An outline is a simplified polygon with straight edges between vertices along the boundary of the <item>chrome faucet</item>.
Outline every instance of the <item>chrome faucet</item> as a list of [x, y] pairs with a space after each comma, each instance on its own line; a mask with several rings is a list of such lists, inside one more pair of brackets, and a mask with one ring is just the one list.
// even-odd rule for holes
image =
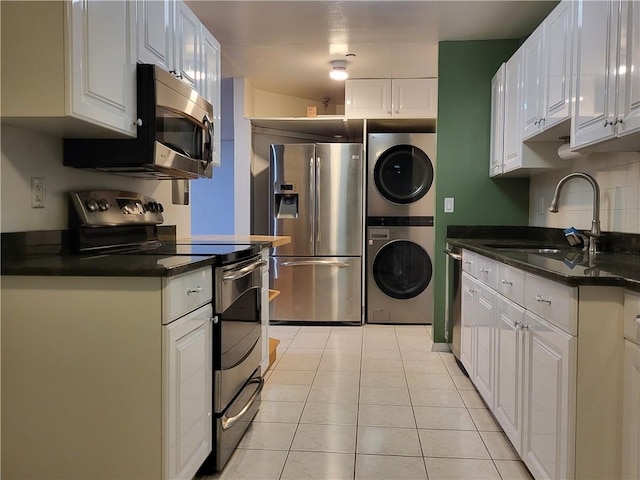
[[555, 189], [555, 193], [548, 211], [554, 213], [558, 213], [558, 203], [560, 192], [564, 184], [573, 178], [581, 178], [589, 182], [593, 189], [593, 211], [592, 224], [590, 232], [585, 232], [588, 237], [588, 251], [590, 255], [597, 253], [597, 243], [598, 239], [601, 235], [600, 220], [599, 221], [600, 207], [600, 192], [599, 187], [595, 179], [591, 176], [585, 173], [579, 172], [574, 172], [563, 177], [558, 183]]

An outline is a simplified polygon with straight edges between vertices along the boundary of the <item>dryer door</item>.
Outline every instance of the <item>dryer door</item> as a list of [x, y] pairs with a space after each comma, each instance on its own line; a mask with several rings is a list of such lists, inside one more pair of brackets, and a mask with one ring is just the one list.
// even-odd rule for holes
[[405, 240], [395, 240], [384, 245], [378, 252], [373, 261], [372, 273], [374, 281], [380, 290], [390, 297], [398, 299], [407, 299], [415, 297], [421, 293], [428, 287], [431, 280], [433, 271], [432, 262], [427, 252], [418, 244]]
[[423, 150], [411, 145], [402, 144], [393, 146], [382, 153], [377, 159], [374, 170], [374, 184], [381, 195], [390, 202], [404, 205], [412, 203], [423, 197], [431, 188], [434, 177], [434, 169], [431, 160]]

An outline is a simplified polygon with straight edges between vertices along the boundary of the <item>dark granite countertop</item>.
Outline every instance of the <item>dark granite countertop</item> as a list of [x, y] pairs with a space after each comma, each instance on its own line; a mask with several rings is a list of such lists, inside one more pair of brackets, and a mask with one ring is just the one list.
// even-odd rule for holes
[[17, 256], [13, 258], [2, 257], [2, 275], [68, 276], [125, 276], [148, 277], [168, 277], [177, 275], [215, 264], [217, 259], [215, 255], [210, 256], [154, 255], [126, 255], [108, 254], [104, 255], [72, 254], [48, 254], [43, 255], [33, 255]]
[[[514, 267], [563, 284], [573, 286], [617, 286], [640, 291], [640, 256], [634, 251], [638, 235], [628, 235], [616, 234], [617, 246], [611, 245], [614, 235], [605, 233], [611, 238], [603, 242], [603, 250], [592, 256], [578, 248], [570, 247], [564, 238], [562, 230], [530, 227], [479, 227], [475, 229], [468, 227], [455, 227], [447, 231], [447, 242], [452, 245], [469, 250]], [[536, 252], [537, 248], [552, 249], [556, 251]]]
[[[272, 245], [272, 240], [281, 237], [255, 238], [243, 243], [233, 242], [230, 238], [202, 241], [202, 239], [184, 240], [178, 246], [174, 237], [170, 235], [162, 238], [163, 245], [155, 251], [148, 251], [144, 254], [128, 253], [86, 253], [82, 254], [70, 253], [65, 231], [38, 231], [32, 232], [2, 233], [2, 250], [1, 275], [71, 276], [127, 276], [150, 277], [170, 277], [209, 266], [216, 266], [245, 259]], [[192, 243], [192, 248], [188, 248], [188, 243]]]

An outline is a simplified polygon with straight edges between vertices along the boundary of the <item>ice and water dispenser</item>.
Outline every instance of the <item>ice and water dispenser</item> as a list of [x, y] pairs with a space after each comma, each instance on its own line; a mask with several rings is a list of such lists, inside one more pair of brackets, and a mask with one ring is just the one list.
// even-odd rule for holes
[[276, 182], [274, 190], [275, 194], [275, 213], [277, 219], [294, 219], [298, 218], [299, 210], [299, 193], [297, 184], [292, 182]]

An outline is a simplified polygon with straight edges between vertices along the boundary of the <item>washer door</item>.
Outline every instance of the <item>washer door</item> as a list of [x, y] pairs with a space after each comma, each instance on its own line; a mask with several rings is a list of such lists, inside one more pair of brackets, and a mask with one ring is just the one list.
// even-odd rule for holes
[[378, 158], [374, 170], [374, 183], [380, 194], [388, 201], [398, 204], [407, 204], [415, 202], [424, 196], [429, 190], [433, 182], [434, 172], [432, 162], [426, 153], [415, 146], [404, 144], [400, 144], [392, 147], [383, 152]]
[[386, 244], [379, 250], [374, 259], [372, 270], [373, 279], [380, 290], [390, 297], [398, 299], [409, 299], [417, 296], [427, 288], [432, 278], [432, 262], [426, 251], [416, 243], [404, 240], [396, 240]]

